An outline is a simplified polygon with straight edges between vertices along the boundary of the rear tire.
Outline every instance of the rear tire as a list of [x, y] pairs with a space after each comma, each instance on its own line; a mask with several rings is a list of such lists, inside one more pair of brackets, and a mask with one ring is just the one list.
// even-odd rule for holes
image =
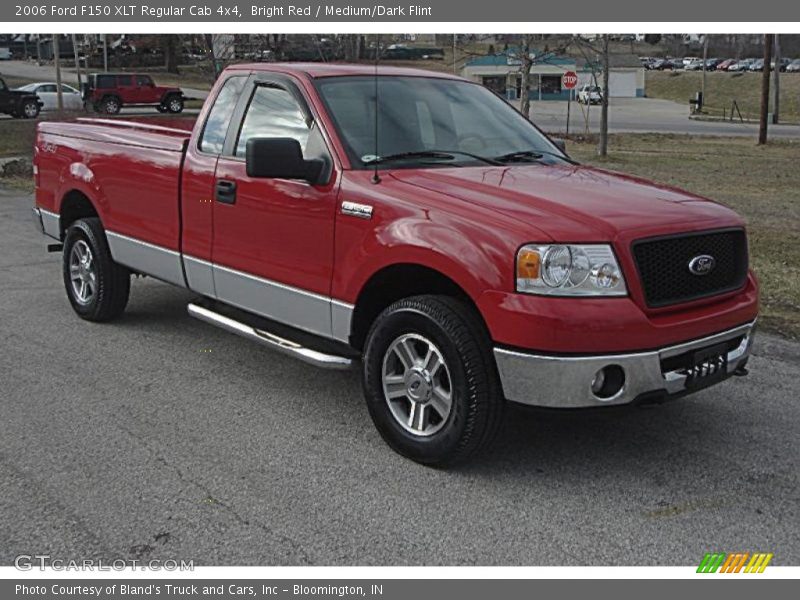
[[103, 99], [100, 105], [102, 112], [108, 114], [115, 115], [119, 113], [121, 109], [122, 105], [120, 100], [114, 96], [110, 96]]
[[403, 299], [386, 308], [375, 320], [367, 337], [363, 363], [363, 385], [368, 408], [374, 424], [388, 445], [401, 455], [426, 465], [444, 467], [465, 460], [488, 445], [496, 434], [500, 424], [505, 402], [502, 395], [489, 337], [478, 315], [465, 303], [452, 297], [425, 295]]
[[169, 112], [173, 114], [177, 114], [182, 112], [184, 108], [184, 103], [183, 99], [179, 96], [175, 95], [168, 98], [165, 103], [166, 107]]
[[86, 218], [75, 221], [68, 229], [65, 237], [63, 255], [63, 277], [68, 298], [75, 312], [83, 319], [100, 322], [113, 320], [122, 314], [128, 302], [130, 287], [130, 274], [129, 270], [113, 261], [103, 227], [98, 218]]

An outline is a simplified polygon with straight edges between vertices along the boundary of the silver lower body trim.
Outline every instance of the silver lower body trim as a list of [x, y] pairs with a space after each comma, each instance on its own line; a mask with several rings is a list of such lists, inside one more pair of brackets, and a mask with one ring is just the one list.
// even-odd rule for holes
[[114, 261], [125, 266], [142, 273], [181, 287], [185, 287], [185, 283], [180, 253], [111, 231], [105, 231], [111, 253]]
[[296, 343], [268, 332], [254, 328], [208, 309], [194, 304], [188, 304], [188, 311], [191, 316], [251, 340], [287, 355], [318, 367], [337, 370], [343, 370], [350, 369], [353, 364], [352, 360], [345, 357], [328, 354], [304, 347]]
[[207, 297], [217, 298], [216, 289], [214, 281], [213, 264], [207, 261], [186, 255], [183, 255], [183, 262], [188, 288]]
[[[674, 395], [691, 391], [687, 385], [689, 376], [683, 369], [666, 372], [662, 371], [662, 360], [731, 340], [742, 336], [741, 343], [727, 353], [727, 371], [724, 376], [732, 375], [748, 359], [753, 340], [755, 321], [732, 329], [696, 340], [652, 351], [623, 354], [588, 356], [552, 356], [495, 348], [494, 353], [505, 396], [508, 400], [534, 406], [558, 408], [571, 408], [626, 404], [645, 394], [661, 392]], [[591, 389], [592, 381], [599, 370], [615, 364], [624, 370], [624, 383], [618, 392], [607, 398], [599, 398]]]
[[34, 218], [40, 232], [53, 238], [60, 241], [61, 239], [60, 215], [34, 206], [33, 210], [34, 214]]
[[203, 295], [256, 314], [320, 336], [348, 343], [354, 306], [345, 302], [263, 278], [168, 249], [112, 231], [106, 231], [112, 256], [115, 261], [136, 271], [191, 290]]

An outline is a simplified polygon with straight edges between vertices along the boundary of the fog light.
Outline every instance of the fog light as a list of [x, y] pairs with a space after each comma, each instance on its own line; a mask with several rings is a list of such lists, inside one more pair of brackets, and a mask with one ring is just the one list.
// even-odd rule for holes
[[608, 365], [595, 373], [591, 383], [591, 390], [595, 397], [601, 400], [608, 400], [616, 396], [622, 391], [625, 381], [625, 374], [623, 368], [617, 365]]
[[602, 389], [605, 382], [605, 370], [601, 368], [595, 375], [592, 381], [591, 387], [592, 391], [595, 395], [598, 395]]

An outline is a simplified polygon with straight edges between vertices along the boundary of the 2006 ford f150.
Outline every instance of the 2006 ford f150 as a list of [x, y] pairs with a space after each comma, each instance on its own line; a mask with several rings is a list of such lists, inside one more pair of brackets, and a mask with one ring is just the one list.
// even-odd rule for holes
[[70, 304], [82, 318], [101, 322], [121, 316], [128, 299], [131, 273], [144, 274], [196, 292], [198, 299], [187, 307], [194, 317], [320, 366], [340, 369], [360, 365], [369, 412], [383, 438], [399, 453], [425, 464], [445, 465], [468, 456], [486, 444], [497, 430], [506, 401], [546, 407], [595, 407], [653, 401], [680, 396], [745, 372], [758, 308], [757, 282], [748, 267], [748, 250], [743, 220], [721, 204], [677, 189], [578, 164], [519, 113], [482, 86], [452, 76], [399, 68], [321, 64], [263, 64], [230, 66], [219, 78], [196, 122], [83, 119], [39, 124], [35, 153], [35, 221], [63, 252], [63, 277]]

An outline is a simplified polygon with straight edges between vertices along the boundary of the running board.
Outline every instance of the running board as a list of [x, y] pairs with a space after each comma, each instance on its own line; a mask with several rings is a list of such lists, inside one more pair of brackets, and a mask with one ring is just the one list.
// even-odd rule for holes
[[191, 302], [188, 306], [189, 315], [217, 327], [251, 340], [312, 365], [323, 368], [338, 370], [346, 370], [352, 368], [353, 362], [350, 358], [325, 353], [301, 346], [301, 345], [263, 330], [253, 327]]

